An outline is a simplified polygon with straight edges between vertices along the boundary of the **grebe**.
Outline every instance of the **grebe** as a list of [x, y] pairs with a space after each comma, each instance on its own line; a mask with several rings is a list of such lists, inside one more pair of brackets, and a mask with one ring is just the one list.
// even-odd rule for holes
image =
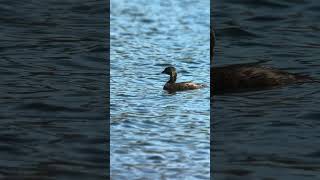
[[[301, 83], [313, 81], [315, 80], [309, 76], [291, 73], [281, 70], [273, 68], [263, 67], [258, 64], [260, 63], [249, 63], [247, 64], [239, 64], [229, 65], [221, 67], [211, 67], [211, 71], [210, 75], [211, 81], [211, 89], [210, 94], [212, 95], [228, 93], [235, 92], [239, 92], [255, 90], [261, 90], [281, 86], [287, 85], [295, 83]], [[213, 31], [210, 32], [211, 39], [211, 43], [210, 54], [211, 62], [213, 63], [214, 52], [215, 42], [215, 35]]]
[[165, 74], [170, 75], [170, 78], [164, 86], [163, 89], [169, 91], [167, 92], [172, 93], [177, 91], [181, 91], [190, 90], [199, 89], [207, 86], [203, 85], [205, 84], [201, 84], [189, 82], [184, 82], [176, 83], [177, 77], [177, 73], [175, 68], [173, 67], [166, 67], [162, 73]]

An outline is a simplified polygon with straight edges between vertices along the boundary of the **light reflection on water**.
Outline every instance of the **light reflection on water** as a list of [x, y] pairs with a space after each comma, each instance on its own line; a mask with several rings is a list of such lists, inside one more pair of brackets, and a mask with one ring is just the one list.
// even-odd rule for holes
[[113, 0], [111, 4], [111, 27], [110, 31], [111, 39], [111, 107], [111, 175], [113, 179], [136, 179], [140, 178], [161, 179], [205, 179], [209, 178], [209, 158], [210, 101], [209, 88], [173, 94], [165, 93], [162, 88], [168, 77], [161, 73], [166, 66], [173, 65], [178, 69], [178, 81], [191, 81], [209, 84], [209, 69], [210, 65], [209, 54], [209, 25], [209, 1], [195, 1], [185, 0], [181, 1]]

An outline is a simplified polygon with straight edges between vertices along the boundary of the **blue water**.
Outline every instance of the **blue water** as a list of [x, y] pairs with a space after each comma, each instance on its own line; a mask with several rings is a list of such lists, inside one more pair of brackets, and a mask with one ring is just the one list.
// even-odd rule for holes
[[166, 66], [171, 65], [176, 66], [178, 73], [178, 81], [191, 81], [209, 84], [210, 60], [209, 54], [210, 42], [210, 2], [185, 0], [178, 1], [146, 0], [111, 0], [111, 26], [110, 30], [111, 40], [110, 56], [111, 60], [110, 108], [111, 112], [111, 140], [110, 144], [111, 162], [111, 179], [209, 179], [210, 157], [209, 143], [210, 135], [210, 99], [209, 88], [172, 94], [166, 92], [161, 89], [169, 77], [161, 73]]
[[[320, 178], [320, 165], [319, 127], [320, 113], [319, 109], [320, 99], [320, 83], [313, 84], [293, 85], [281, 88], [263, 91], [245, 93], [222, 96], [216, 96], [213, 103], [211, 125], [214, 132], [212, 136], [213, 144], [213, 171], [215, 179], [235, 179], [312, 180]], [[247, 0], [217, 0], [213, 5], [212, 15], [217, 37], [215, 62], [217, 66], [229, 64], [252, 62], [256, 62], [260, 60], [269, 60], [262, 65], [285, 69], [290, 72], [306, 74], [319, 79], [320, 75], [319, 67], [320, 27], [319, 18], [320, 2], [315, 0], [293, 1], [261, 0], [257, 1]]]
[[79, 179], [106, 179], [108, 170], [106, 147], [107, 123], [106, 119], [107, 111], [106, 87], [107, 81], [107, 29], [106, 18], [108, 14], [106, 2], [98, 0], [79, 1], [71, 0], [57, 0], [39, 1], [13, 0], [0, 3], [1, 42], [0, 47], [0, 67], [1, 71], [0, 92], [0, 179], [37, 179], [41, 180], [52, 179], [62, 180]]

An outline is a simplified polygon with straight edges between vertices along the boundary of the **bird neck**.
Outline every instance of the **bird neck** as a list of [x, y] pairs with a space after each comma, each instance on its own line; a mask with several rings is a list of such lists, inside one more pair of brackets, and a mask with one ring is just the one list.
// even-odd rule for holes
[[176, 72], [172, 72], [170, 75], [170, 79], [169, 79], [168, 83], [175, 83], [177, 78], [177, 73]]

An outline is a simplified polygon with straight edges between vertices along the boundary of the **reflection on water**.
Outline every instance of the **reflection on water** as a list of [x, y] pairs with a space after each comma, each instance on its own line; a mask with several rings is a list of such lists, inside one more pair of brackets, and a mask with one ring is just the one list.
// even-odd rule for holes
[[167, 65], [174, 65], [178, 72], [178, 81], [192, 81], [209, 84], [209, 25], [209, 1], [197, 1], [185, 0], [181, 1], [115, 0], [111, 2], [111, 107], [111, 175], [113, 179], [137, 179], [141, 178], [158, 179], [209, 179], [209, 125], [210, 101], [209, 88], [173, 94], [168, 94], [162, 90], [164, 84], [168, 80], [168, 76], [160, 74]]
[[[213, 163], [213, 170], [216, 179], [294, 179], [318, 179], [319, 175], [320, 151], [318, 144], [319, 138], [319, 123], [320, 113], [318, 108], [320, 101], [320, 84], [313, 84], [293, 85], [282, 88], [256, 92], [234, 94], [226, 96], [215, 96], [213, 107], [212, 125], [214, 133], [212, 138], [214, 142]], [[219, 0], [214, 4], [213, 12], [217, 41], [217, 46], [215, 60], [216, 65], [252, 62], [263, 60], [270, 60], [264, 65], [283, 68], [288, 71], [307, 74], [320, 79], [319, 68], [319, 35], [320, 25], [317, 20], [319, 16], [318, 12], [320, 5], [319, 1], [310, 0], [300, 1], [281, 1], [271, 0], [251, 1], [233, 0], [223, 1]]]

